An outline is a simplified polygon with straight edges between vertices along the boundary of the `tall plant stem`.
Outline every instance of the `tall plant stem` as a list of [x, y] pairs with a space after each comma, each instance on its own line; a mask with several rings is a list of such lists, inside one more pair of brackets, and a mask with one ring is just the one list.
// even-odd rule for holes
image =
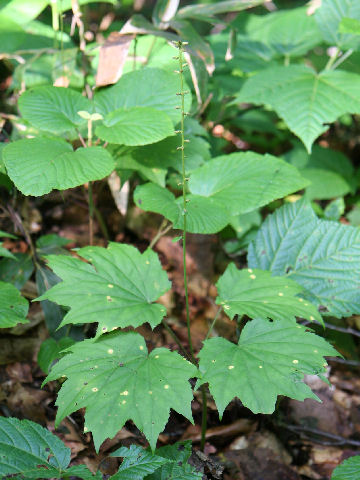
[[[92, 187], [92, 183], [90, 180], [88, 183], [88, 194], [89, 216], [89, 244], [93, 246], [93, 238], [94, 210], [93, 191]], [[88, 120], [88, 135], [87, 146], [90, 147], [92, 146], [92, 119], [91, 116]]]
[[176, 44], [179, 51], [178, 61], [179, 59], [179, 69], [177, 72], [180, 77], [180, 91], [178, 94], [181, 99], [181, 104], [180, 108], [181, 112], [181, 127], [180, 131], [181, 137], [181, 145], [177, 148], [181, 151], [182, 169], [182, 182], [183, 204], [183, 261], [184, 283], [186, 310], [186, 316], [189, 348], [192, 358], [194, 358], [194, 352], [192, 342], [190, 324], [190, 314], [187, 277], [186, 254], [186, 241], [187, 215], [186, 182], [187, 182], [185, 166], [185, 144], [186, 142], [184, 136], [184, 120], [186, 115], [184, 98], [186, 93], [184, 90], [184, 77], [183, 73], [185, 65], [184, 64], [184, 48], [183, 50], [184, 43], [180, 41]]

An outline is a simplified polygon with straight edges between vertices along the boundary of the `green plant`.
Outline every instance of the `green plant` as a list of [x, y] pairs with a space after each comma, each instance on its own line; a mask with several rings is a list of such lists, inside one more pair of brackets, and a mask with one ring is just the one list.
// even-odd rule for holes
[[[67, 241], [58, 237], [41, 236], [34, 244], [21, 221], [22, 233], [29, 243], [31, 258], [14, 255], [0, 245], [10, 270], [18, 262], [28, 262], [20, 288], [36, 267], [38, 290], [50, 331], [67, 332], [43, 345], [38, 362], [45, 372], [54, 363], [44, 383], [65, 377], [56, 401], [58, 408], [56, 426], [70, 413], [85, 407], [84, 432], [91, 431], [97, 451], [105, 439], [113, 436], [131, 419], [149, 441], [151, 452], [134, 447], [113, 452], [125, 460], [113, 478], [202, 478], [187, 462], [192, 449], [188, 444], [182, 453], [173, 448], [155, 450], [158, 436], [164, 429], [172, 408], [192, 422], [191, 402], [193, 397], [190, 379], [196, 379], [195, 389], [202, 388], [203, 415], [201, 447], [205, 446], [207, 385], [221, 415], [235, 396], [253, 412], [272, 413], [280, 394], [299, 400], [317, 397], [304, 382], [304, 374], [314, 374], [324, 379], [327, 363], [323, 357], [339, 355], [335, 348], [297, 319], [324, 324], [322, 316], [345, 317], [359, 313], [359, 228], [337, 223], [345, 204], [336, 200], [317, 216], [310, 201], [340, 197], [356, 191], [353, 167], [345, 155], [312, 143], [342, 114], [360, 113], [360, 74], [339, 69], [359, 46], [357, 25], [345, 19], [359, 20], [360, 11], [351, 0], [348, 13], [339, 16], [339, 7], [327, 0], [314, 17], [306, 17], [304, 8], [249, 17], [243, 26], [241, 14], [219, 38], [202, 41], [187, 19], [215, 22], [215, 14], [243, 10], [244, 2], [219, 2], [204, 14], [205, 6], [196, 5], [177, 10], [178, 2], [158, 2], [154, 12], [155, 27], [134, 16], [123, 31], [124, 36], [142, 25], [143, 32], [173, 40], [172, 47], [176, 47], [177, 75], [149, 65], [124, 74], [115, 85], [96, 92], [91, 100], [74, 89], [47, 85], [35, 86], [22, 93], [18, 103], [25, 134], [33, 138], [16, 138], [0, 150], [3, 170], [21, 194], [41, 197], [51, 191], [83, 186], [89, 205], [89, 246], [76, 250], [76, 258], [63, 249]], [[156, 301], [172, 287], [156, 253], [150, 248], [142, 253], [133, 246], [112, 242], [105, 248], [94, 245], [93, 225], [96, 208], [93, 192], [97, 182], [115, 170], [124, 181], [138, 174], [133, 200], [140, 209], [161, 214], [166, 220], [151, 245], [170, 227], [180, 231], [183, 252], [187, 345], [176, 338], [181, 354], [162, 347], [148, 352], [144, 337], [130, 329], [147, 323], [153, 328], [162, 323], [167, 329], [166, 308]], [[251, 152], [209, 156], [210, 146], [201, 124], [188, 116], [193, 109], [190, 82], [202, 108], [206, 99], [199, 85], [201, 67], [213, 71], [226, 36], [231, 59], [231, 81], [223, 85], [221, 76], [230, 64], [220, 64], [209, 84], [219, 82], [224, 90], [207, 112], [208, 119], [245, 122], [235, 106], [245, 102], [270, 107], [303, 143], [306, 150], [285, 131], [286, 139], [293, 141], [293, 149], [279, 156]], [[231, 262], [217, 282], [219, 310], [198, 353], [192, 345], [186, 258], [187, 233], [208, 234], [221, 232], [230, 225], [239, 233], [240, 248], [248, 247], [247, 268], [239, 269]], [[0, 419], [0, 429], [12, 440], [3, 444], [12, 461], [10, 468], [0, 461], [0, 473], [36, 478], [40, 464], [51, 478], [96, 478], [82, 467], [69, 467], [69, 451], [47, 431], [37, 457], [32, 450], [22, 464], [13, 459], [17, 426], [32, 443], [42, 428], [26, 421]], [[4, 328], [26, 322], [27, 302], [10, 282], [0, 282], [0, 326]], [[337, 50], [320, 72], [296, 62], [319, 44], [330, 41], [328, 27], [331, 23]], [[210, 336], [221, 312], [238, 321], [241, 331], [237, 343]], [[268, 133], [270, 113], [266, 110], [249, 110], [248, 122]], [[73, 325], [98, 324], [94, 337], [75, 342]], [[258, 210], [284, 197], [288, 200], [262, 223]], [[252, 60], [238, 73], [246, 58], [234, 54], [245, 42]], [[315, 185], [325, 170], [327, 183], [322, 192]], [[306, 31], [300, 42], [289, 21]], [[189, 62], [197, 63], [196, 75], [186, 73]], [[290, 195], [303, 190], [305, 194], [295, 203]], [[166, 31], [171, 26], [182, 39]], [[251, 238], [242, 238], [254, 228]], [[263, 2], [246, 2], [246, 7]]]

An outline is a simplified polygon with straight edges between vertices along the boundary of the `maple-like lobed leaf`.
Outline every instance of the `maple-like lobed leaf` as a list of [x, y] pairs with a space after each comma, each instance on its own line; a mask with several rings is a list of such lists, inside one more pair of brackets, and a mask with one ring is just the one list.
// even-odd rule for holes
[[154, 451], [159, 433], [163, 430], [169, 418], [170, 407], [192, 422], [191, 402], [193, 398], [189, 379], [198, 375], [196, 367], [178, 354], [165, 348], [158, 348], [148, 354], [145, 342], [142, 336], [134, 332], [113, 332], [96, 339], [79, 342], [66, 350], [67, 354], [51, 370], [46, 382], [65, 376], [67, 379], [62, 386], [56, 402], [58, 409], [56, 420], [56, 425], [69, 414], [81, 408], [86, 407], [85, 422], [85, 429], [92, 432], [97, 451], [105, 438], [112, 438], [123, 426], [127, 420], [132, 420], [145, 435]]
[[283, 321], [270, 322], [262, 319], [257, 319], [247, 323], [242, 332], [237, 345], [223, 338], [213, 338], [205, 341], [202, 349], [199, 354], [200, 360], [199, 369], [203, 373], [197, 385], [208, 383], [221, 417], [227, 405], [234, 397], [238, 397], [245, 406], [255, 413], [273, 413], [278, 395], [283, 395], [302, 401], [306, 398], [319, 399], [303, 381], [304, 374], [320, 374], [326, 371], [326, 363], [323, 357], [339, 355], [337, 351], [322, 338], [310, 332], [303, 326]]
[[252, 318], [267, 318], [275, 320], [291, 321], [298, 317], [304, 318], [311, 321], [316, 321], [323, 323], [321, 316], [314, 305], [309, 302], [304, 300], [300, 295], [304, 292], [304, 288], [295, 282], [285, 277], [276, 277], [271, 275], [272, 272], [255, 269], [246, 269], [238, 270], [232, 262], [217, 282], [218, 294], [216, 303], [222, 305], [225, 312], [231, 319], [236, 315], [246, 315]]
[[59, 304], [72, 307], [59, 325], [98, 322], [97, 336], [118, 327], [132, 326], [137, 327], [148, 321], [152, 328], [159, 324], [166, 313], [165, 307], [154, 302], [169, 289], [171, 285], [157, 255], [150, 248], [142, 254], [133, 246], [110, 242], [108, 248], [96, 247], [86, 247], [79, 250], [77, 254], [92, 263], [86, 263], [79, 259], [61, 255], [51, 255], [47, 257], [50, 266], [53, 270], [63, 281], [45, 292], [38, 300], [50, 300]]

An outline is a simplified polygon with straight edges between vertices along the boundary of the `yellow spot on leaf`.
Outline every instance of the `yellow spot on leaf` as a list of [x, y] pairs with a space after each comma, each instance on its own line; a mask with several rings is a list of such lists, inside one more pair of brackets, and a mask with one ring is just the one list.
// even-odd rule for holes
[[298, 364], [300, 362], [296, 359], [295, 359], [291, 362], [294, 364]]
[[114, 353], [114, 350], [112, 349], [108, 349], [107, 353], [112, 354]]
[[148, 392], [151, 396], [153, 392], [151, 391]]
[[153, 358], [158, 359], [159, 357], [159, 355], [155, 355], [155, 357]]
[[139, 346], [140, 351], [141, 350], [144, 350], [144, 346], [140, 345], [142, 346]]
[[310, 320], [313, 321], [316, 319], [312, 316], [310, 316]]
[[108, 288], [114, 288], [114, 285], [110, 284], [108, 284]]
[[254, 272], [253, 271], [253, 270], [249, 268], [248, 271], [250, 273]]
[[97, 389], [99, 388], [96, 387], [92, 388], [93, 393], [94, 392], [97, 392], [99, 390]]
[[126, 396], [130, 393], [126, 390], [120, 393], [120, 395], [122, 395]]
[[148, 266], [150, 263], [150, 261], [146, 260], [145, 264], [146, 263]]
[[112, 301], [112, 297], [111, 296], [107, 296], [106, 298], [108, 301]]
[[261, 365], [259, 365], [260, 370], [262, 368], [264, 367]]
[[169, 385], [164, 385], [164, 389], [169, 389]]
[[297, 299], [301, 302], [303, 302], [303, 299], [301, 298]]
[[251, 279], [255, 279], [256, 277], [256, 275], [252, 274], [250, 276]]
[[231, 309], [230, 308], [230, 306], [228, 305], [224, 305], [224, 309], [227, 310]]
[[317, 351], [316, 349], [312, 352], [317, 353], [318, 353], [318, 349]]
[[284, 295], [281, 291], [280, 293], [279, 291], [278, 296], [283, 296]]
[[123, 399], [122, 404], [126, 404], [126, 400], [124, 400]]
[[234, 369], [234, 365], [229, 365], [231, 366], [228, 366], [229, 371], [230, 370]]

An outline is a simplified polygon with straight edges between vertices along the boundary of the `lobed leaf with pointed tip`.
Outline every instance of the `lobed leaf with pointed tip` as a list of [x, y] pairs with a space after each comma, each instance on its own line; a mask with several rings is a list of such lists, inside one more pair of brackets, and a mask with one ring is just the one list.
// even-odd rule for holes
[[276, 210], [274, 214], [269, 215], [259, 230], [255, 239], [249, 246], [248, 255], [248, 263], [251, 268], [258, 268], [271, 271], [273, 275], [289, 277], [307, 290], [304, 297], [318, 307], [323, 315], [330, 315], [338, 317], [349, 316], [353, 314], [360, 314], [360, 229], [327, 220], [318, 219], [310, 205], [304, 198], [295, 203], [286, 205]]
[[304, 374], [320, 374], [326, 370], [323, 356], [339, 356], [338, 352], [322, 338], [307, 331], [306, 327], [284, 321], [271, 322], [261, 319], [257, 319], [247, 323], [242, 332], [238, 344], [234, 344], [223, 338], [214, 338], [205, 341], [202, 349], [199, 354], [200, 360], [199, 367], [202, 375], [197, 385], [208, 383], [221, 417], [227, 405], [234, 397], [238, 397], [245, 406], [255, 413], [273, 413], [278, 395], [283, 395], [302, 401], [306, 398], [319, 399], [303, 381]]
[[153, 303], [171, 287], [165, 271], [162, 268], [158, 257], [150, 248], [142, 254], [133, 246], [122, 244], [110, 243], [108, 248], [96, 247], [86, 247], [79, 250], [78, 255], [92, 263], [86, 263], [76, 258], [60, 255], [51, 255], [47, 257], [50, 266], [53, 270], [63, 281], [45, 292], [38, 300], [49, 300], [71, 308], [60, 325], [98, 322], [98, 335], [119, 327], [131, 326], [137, 327], [148, 321], [152, 328], [159, 324], [166, 313], [166, 309], [162, 305]]
[[197, 376], [197, 368], [177, 353], [160, 347], [148, 354], [145, 342], [142, 336], [134, 332], [114, 332], [94, 340], [85, 340], [70, 347], [66, 350], [68, 354], [53, 367], [45, 382], [64, 376], [68, 377], [60, 390], [56, 403], [58, 407], [56, 424], [72, 412], [84, 407], [86, 408], [85, 421], [86, 429], [92, 432], [97, 451], [105, 439], [114, 436], [123, 426], [127, 420], [132, 420], [145, 435], [154, 451], [159, 433], [163, 430], [168, 420], [171, 407], [192, 422], [191, 402], [192, 394], [189, 379]]
[[275, 320], [291, 321], [298, 317], [304, 318], [311, 321], [316, 321], [323, 323], [321, 316], [315, 307], [309, 302], [304, 300], [300, 295], [304, 292], [304, 288], [295, 282], [285, 277], [273, 277], [270, 272], [256, 269], [238, 270], [232, 262], [218, 281], [216, 285], [218, 289], [218, 296], [215, 303], [222, 305], [226, 314], [232, 319], [236, 314], [241, 315], [246, 315], [252, 318], [267, 318]]

